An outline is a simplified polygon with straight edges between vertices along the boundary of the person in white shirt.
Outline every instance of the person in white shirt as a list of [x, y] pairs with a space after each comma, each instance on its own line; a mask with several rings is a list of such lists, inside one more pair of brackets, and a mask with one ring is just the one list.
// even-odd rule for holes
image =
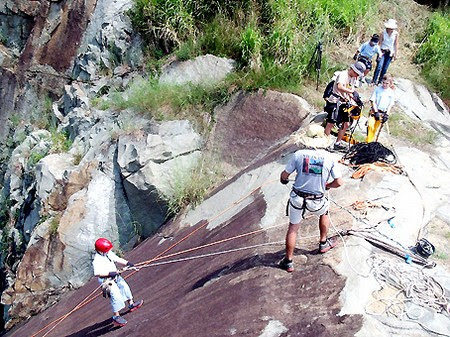
[[393, 88], [393, 77], [389, 74], [385, 74], [383, 77], [382, 85], [375, 88], [370, 100], [372, 108], [371, 107], [370, 116], [368, 122], [366, 143], [368, 143], [378, 139], [377, 134], [379, 133], [381, 125], [387, 121], [391, 110], [395, 102], [395, 92]]
[[92, 265], [93, 263], [94, 274], [102, 285], [104, 296], [109, 296], [113, 314], [112, 318], [114, 323], [119, 326], [124, 326], [127, 322], [120, 314], [120, 310], [124, 308], [126, 302], [130, 311], [134, 311], [143, 305], [143, 300], [133, 302], [133, 297], [130, 289], [126, 281], [121, 276], [117, 268], [116, 263], [123, 266], [134, 267], [134, 265], [128, 261], [119, 257], [111, 250], [113, 247], [112, 243], [107, 239], [103, 238], [99, 238], [95, 243], [95, 247], [96, 253], [93, 259]]
[[300, 227], [300, 223], [306, 212], [314, 214], [319, 217], [319, 229], [320, 233], [319, 252], [325, 253], [336, 245], [336, 241], [332, 240], [327, 237], [328, 229], [330, 222], [328, 214], [329, 202], [325, 195], [325, 190], [332, 188], [339, 188], [343, 183], [342, 174], [337, 164], [327, 151], [315, 149], [316, 145], [313, 149], [309, 149], [299, 150], [293, 154], [280, 176], [280, 182], [286, 185], [289, 181], [289, 177], [292, 173], [297, 172], [289, 200], [289, 226], [286, 235], [286, 253], [285, 257], [279, 264], [280, 268], [289, 272], [294, 272], [293, 258], [297, 234]]
[[380, 46], [383, 56], [379, 60], [376, 67], [373, 78], [372, 83], [378, 85], [381, 81], [383, 77], [387, 72], [389, 66], [392, 61], [396, 60], [399, 56], [398, 46], [399, 44], [399, 34], [397, 30], [398, 26], [397, 21], [393, 19], [389, 19], [384, 24], [386, 29], [381, 35], [380, 42]]
[[340, 143], [346, 131], [350, 124], [350, 116], [344, 109], [344, 103], [354, 103], [355, 97], [355, 86], [357, 78], [363, 75], [366, 68], [362, 62], [356, 62], [346, 70], [337, 73], [333, 86], [331, 94], [325, 98], [326, 103], [324, 110], [327, 114], [327, 123], [325, 129], [325, 135], [330, 135], [334, 124], [338, 124], [339, 128], [337, 138], [333, 148], [336, 150], [341, 150], [347, 147], [343, 144]]

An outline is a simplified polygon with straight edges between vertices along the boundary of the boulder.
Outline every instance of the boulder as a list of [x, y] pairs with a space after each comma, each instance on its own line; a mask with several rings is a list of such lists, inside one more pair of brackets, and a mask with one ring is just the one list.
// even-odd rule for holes
[[188, 121], [170, 121], [154, 126], [150, 134], [124, 135], [119, 138], [117, 161], [121, 169], [121, 173], [124, 178], [124, 186], [133, 218], [141, 225], [143, 237], [147, 237], [164, 223], [168, 215], [167, 200], [173, 193], [177, 179], [181, 172], [188, 172], [199, 162], [201, 155], [200, 149], [202, 144], [200, 136], [195, 132]]
[[200, 84], [205, 85], [218, 83], [224, 79], [228, 74], [234, 70], [235, 64], [234, 60], [219, 57], [212, 55], [204, 55], [194, 58], [196, 59], [180, 62], [176, 61], [164, 68], [160, 77], [159, 81], [161, 84], [180, 85], [190, 83], [195, 85]]

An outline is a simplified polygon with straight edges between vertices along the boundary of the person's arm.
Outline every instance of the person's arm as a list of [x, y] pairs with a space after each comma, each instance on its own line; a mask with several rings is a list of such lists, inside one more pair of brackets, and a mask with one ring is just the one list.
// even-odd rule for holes
[[330, 182], [325, 185], [326, 190], [329, 190], [331, 188], [337, 188], [343, 185], [343, 179], [339, 177]]
[[285, 170], [281, 172], [280, 178], [280, 182], [283, 184], [287, 184], [289, 181], [289, 179], [290, 173], [289, 173]]
[[380, 57], [381, 59], [382, 53], [381, 49], [379, 45], [375, 46], [377, 47], [376, 53], [377, 52], [376, 62], [379, 62]]
[[393, 60], [396, 60], [398, 57], [398, 44], [399, 36], [398, 32], [397, 32], [394, 43], [394, 51]]
[[378, 108], [376, 102], [377, 94], [377, 90], [375, 87], [375, 90], [374, 90], [370, 99], [371, 106], [374, 113], [377, 113], [378, 112]]

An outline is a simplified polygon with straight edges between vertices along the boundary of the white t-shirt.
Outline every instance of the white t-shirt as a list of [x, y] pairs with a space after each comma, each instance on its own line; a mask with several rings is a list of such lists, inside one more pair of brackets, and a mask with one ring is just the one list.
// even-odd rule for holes
[[384, 50], [390, 50], [390, 56], [392, 56], [393, 57], [396, 51], [395, 48], [395, 39], [396, 39], [398, 35], [398, 31], [394, 30], [392, 31], [391, 35], [388, 34], [386, 30], [383, 33], [383, 40], [381, 45], [381, 49]]
[[334, 160], [330, 157], [326, 151], [320, 150], [298, 150], [291, 158], [286, 166], [285, 171], [290, 174], [296, 171], [297, 173], [293, 187], [302, 192], [315, 195], [324, 194], [325, 190], [325, 186], [331, 176], [334, 179], [341, 177], [341, 172]]
[[110, 251], [104, 255], [97, 253], [95, 255], [92, 263], [94, 271], [94, 275], [106, 275], [110, 273], [108, 272], [117, 272], [118, 270], [115, 264], [115, 262], [124, 262], [125, 260], [117, 256], [114, 252]]
[[340, 83], [345, 87], [350, 88], [354, 88], [356, 82], [356, 78], [353, 78], [349, 76], [348, 70], [344, 70], [344, 71], [337, 72], [334, 85], [333, 86], [333, 94], [328, 97], [327, 101], [331, 103], [337, 103], [339, 98], [335, 96], [337, 95], [344, 98], [348, 100], [352, 99], [351, 98], [349, 94], [345, 92], [341, 92], [338, 88], [338, 83]]
[[379, 87], [376, 87], [370, 99], [376, 106], [378, 110], [380, 110], [386, 112], [395, 102], [396, 97], [395, 92], [393, 89], [389, 88], [385, 89], [381, 86], [377, 86]]

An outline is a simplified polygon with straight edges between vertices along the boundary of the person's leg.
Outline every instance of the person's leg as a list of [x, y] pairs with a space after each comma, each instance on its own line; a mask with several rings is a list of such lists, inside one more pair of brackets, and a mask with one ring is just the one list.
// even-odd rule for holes
[[382, 67], [381, 70], [379, 77], [379, 79], [378, 83], [381, 83], [384, 75], [385, 75], [391, 62], [392, 58], [391, 56], [386, 56]]
[[380, 73], [384, 62], [384, 56], [385, 55], [381, 56], [377, 62], [376, 68], [375, 69], [373, 78], [372, 83], [377, 84], [379, 76]]
[[322, 242], [326, 241], [327, 237], [328, 230], [330, 222], [329, 218], [328, 213], [321, 215], [319, 219], [319, 225], [320, 237], [320, 241]]
[[329, 136], [331, 133], [331, 131], [334, 125], [334, 123], [327, 123], [325, 129], [324, 134], [325, 132], [325, 135]]
[[336, 143], [339, 143], [342, 139], [345, 133], [349, 126], [349, 122], [344, 122], [341, 128], [339, 128], [338, 135], [336, 141]]
[[294, 253], [297, 235], [300, 225], [299, 223], [295, 224], [289, 223], [289, 227], [287, 232], [285, 241], [286, 243], [286, 259], [292, 261]]

